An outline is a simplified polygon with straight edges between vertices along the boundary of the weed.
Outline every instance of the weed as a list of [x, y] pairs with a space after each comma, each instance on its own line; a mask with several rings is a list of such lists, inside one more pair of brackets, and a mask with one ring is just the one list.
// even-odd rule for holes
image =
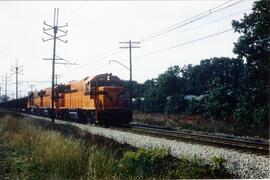
[[118, 165], [119, 169], [118, 168], [119, 173], [125, 176], [126, 177], [133, 177], [137, 175], [140, 175], [140, 179], [141, 178], [151, 177], [158, 176], [156, 177], [163, 176], [167, 173], [168, 163], [166, 160], [166, 155], [165, 151], [157, 149], [150, 151], [143, 149], [139, 149], [139, 150], [135, 152], [129, 151], [126, 152], [121, 160], [120, 160]]
[[212, 159], [211, 172], [214, 177], [216, 177], [223, 176], [227, 174], [227, 171], [224, 165], [224, 163], [227, 161], [221, 157], [213, 157]]
[[121, 145], [111, 140], [106, 139], [103, 137], [80, 132], [78, 129], [67, 126], [54, 125], [40, 122], [42, 125], [38, 125], [37, 120], [34, 124], [30, 119], [10, 116], [7, 116], [0, 119], [0, 147], [1, 173], [0, 177], [12, 179], [120, 179], [125, 179], [166, 178], [211, 178], [230, 177], [223, 164], [222, 158], [214, 158], [211, 165], [204, 165], [203, 161], [195, 157], [191, 159], [186, 157], [178, 159], [167, 154], [164, 150], [156, 149], [150, 151], [143, 149], [130, 148], [128, 145]]

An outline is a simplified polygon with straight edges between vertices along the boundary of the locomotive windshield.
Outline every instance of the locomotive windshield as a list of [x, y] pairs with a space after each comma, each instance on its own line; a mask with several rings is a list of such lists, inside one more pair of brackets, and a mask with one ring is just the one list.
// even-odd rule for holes
[[122, 85], [121, 81], [115, 81], [111, 80], [107, 81], [106, 80], [104, 81], [98, 81], [98, 83], [97, 83], [99, 87], [102, 86], [122, 86]]

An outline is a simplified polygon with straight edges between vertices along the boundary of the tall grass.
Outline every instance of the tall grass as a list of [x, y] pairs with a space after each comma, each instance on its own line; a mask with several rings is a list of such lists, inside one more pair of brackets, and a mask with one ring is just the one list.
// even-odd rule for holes
[[[20, 160], [26, 160], [28, 164], [33, 164], [38, 169], [31, 169], [35, 167], [30, 167], [25, 169], [22, 175], [26, 175], [27, 178], [32, 176], [31, 172], [34, 171], [46, 172], [46, 174], [50, 174], [51, 176], [56, 177], [60, 174], [62, 178], [74, 178], [79, 176], [83, 176], [87, 175], [88, 165], [88, 160], [90, 155], [87, 149], [80, 140], [75, 140], [66, 138], [58, 132], [52, 131], [43, 131], [42, 129], [33, 127], [33, 126], [23, 124], [19, 121], [14, 120], [14, 118], [7, 117], [1, 123], [1, 127], [6, 130], [5, 136], [10, 140], [10, 144], [16, 153], [23, 156]], [[17, 171], [21, 171], [21, 169], [17, 169]]]
[[[120, 154], [116, 147], [116, 142], [111, 146], [110, 141], [105, 142], [105, 146], [102, 145], [100, 136], [96, 139], [97, 143], [92, 144], [84, 141], [87, 139], [81, 138], [68, 137], [58, 132], [51, 130], [45, 130], [40, 127], [36, 127], [32, 125], [25, 119], [7, 116], [0, 119], [0, 148], [5, 139], [8, 143], [8, 155], [3, 156], [0, 152], [0, 158], [4, 159], [5, 163], [4, 178], [13, 179], [127, 179], [164, 178], [182, 178], [215, 177], [219, 172], [223, 172], [216, 177], [223, 177], [228, 175], [220, 163], [217, 167], [217, 162], [212, 166], [208, 166], [198, 163], [197, 164], [190, 160], [177, 159], [170, 156], [164, 151], [160, 150], [148, 151], [143, 149], [135, 150], [128, 150], [124, 147], [124, 153]], [[218, 168], [222, 167], [222, 171]], [[90, 137], [95, 139], [95, 136]]]

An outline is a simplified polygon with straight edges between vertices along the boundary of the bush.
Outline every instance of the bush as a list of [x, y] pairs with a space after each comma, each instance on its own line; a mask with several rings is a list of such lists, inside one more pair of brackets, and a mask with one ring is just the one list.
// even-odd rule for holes
[[220, 157], [213, 157], [212, 160], [211, 171], [214, 177], [221, 177], [226, 175], [227, 173], [227, 171], [224, 165], [224, 164], [226, 161], [226, 160]]
[[221, 84], [217, 81], [213, 81], [211, 87], [211, 88], [205, 96], [204, 96], [202, 105], [203, 109], [203, 112], [205, 116], [213, 120], [220, 120], [224, 121], [226, 120], [232, 115], [237, 103], [236, 93], [234, 89], [227, 85]]
[[143, 107], [143, 111], [148, 113], [157, 112], [163, 112], [164, 109], [165, 101], [162, 97], [160, 93], [155, 89], [149, 89], [145, 95], [145, 99], [144, 99], [142, 107]]
[[242, 94], [239, 98], [237, 106], [234, 112], [234, 113], [236, 117], [244, 128], [260, 128], [264, 129], [268, 128], [269, 124], [268, 116], [269, 110], [269, 103], [268, 103], [264, 101], [268, 101], [265, 99], [267, 92], [265, 92], [266, 90], [258, 88], [253, 88], [255, 89], [248, 90]]
[[196, 100], [192, 99], [190, 102], [189, 100], [186, 110], [187, 115], [197, 115], [201, 113], [202, 113], [202, 107], [201, 102], [202, 104], [201, 100]]
[[165, 151], [157, 149], [150, 151], [143, 149], [139, 149], [139, 150], [135, 152], [129, 151], [126, 152], [121, 160], [119, 161], [118, 166], [118, 173], [119, 173], [125, 176], [125, 178], [134, 177], [138, 176], [139, 174], [139, 178], [156, 177], [160, 177], [165, 176], [168, 171], [168, 168], [170, 168], [169, 163], [166, 158], [167, 158]]
[[180, 95], [176, 95], [178, 96], [171, 96], [167, 97], [165, 105], [164, 112], [167, 114], [175, 114], [183, 112], [186, 110], [187, 102], [184, 98], [184, 96]]

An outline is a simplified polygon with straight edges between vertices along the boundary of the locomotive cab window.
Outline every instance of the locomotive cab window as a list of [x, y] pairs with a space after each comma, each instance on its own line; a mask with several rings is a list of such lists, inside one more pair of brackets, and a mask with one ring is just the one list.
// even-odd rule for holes
[[90, 82], [89, 82], [85, 84], [85, 95], [90, 95]]
[[[95, 95], [96, 85], [96, 83], [95, 82], [91, 82], [90, 86], [88, 87], [92, 87], [90, 89], [89, 95], [90, 93], [90, 98], [93, 99]], [[90, 83], [90, 82], [89, 81], [89, 83]]]

